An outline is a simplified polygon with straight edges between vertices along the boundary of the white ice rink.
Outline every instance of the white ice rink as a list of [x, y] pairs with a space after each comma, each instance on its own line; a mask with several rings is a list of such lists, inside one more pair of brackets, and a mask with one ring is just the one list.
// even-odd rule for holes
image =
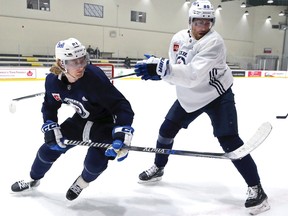
[[[42, 124], [41, 106], [42, 96], [17, 102], [17, 110], [15, 114], [10, 113], [8, 107], [11, 99], [43, 91], [43, 81], [32, 82], [0, 82], [1, 98], [0, 116], [1, 146], [0, 167], [1, 203], [0, 214], [10, 216], [22, 215], [33, 216], [140, 216], [244, 216], [248, 214], [244, 206], [246, 196], [247, 186], [230, 161], [219, 159], [214, 159], [185, 156], [171, 156], [162, 181], [157, 184], [143, 185], [137, 183], [139, 173], [153, 165], [154, 153], [130, 152], [128, 158], [122, 162], [111, 161], [106, 171], [95, 181], [90, 184], [75, 201], [67, 201], [65, 195], [67, 190], [82, 170], [86, 147], [77, 147], [68, 152], [59, 159], [41, 181], [40, 185], [36, 190], [23, 194], [13, 194], [10, 190], [11, 184], [18, 180], [27, 178], [37, 150], [44, 140], [40, 129]], [[288, 216], [288, 177], [287, 173], [288, 159], [288, 118], [280, 120], [275, 118], [276, 115], [286, 115], [288, 111], [288, 79], [274, 78], [235, 78], [233, 89], [238, 111], [239, 129], [240, 135], [244, 141], [248, 140], [262, 123], [268, 121], [273, 125], [273, 129], [269, 137], [260, 147], [253, 151], [252, 155], [257, 164], [263, 187], [269, 197], [271, 209], [260, 216]], [[130, 101], [135, 112], [134, 128], [135, 132], [132, 145], [155, 147], [159, 127], [166, 113], [175, 99], [175, 90], [173, 86], [161, 81], [144, 81], [143, 80], [115, 80], [115, 85]], [[174, 149], [197, 151], [209, 151], [222, 152], [218, 142], [212, 135], [212, 130], [208, 117], [203, 114], [192, 123], [187, 130], [182, 130], [175, 139]], [[61, 122], [74, 111], [64, 105], [59, 112], [59, 118]]]

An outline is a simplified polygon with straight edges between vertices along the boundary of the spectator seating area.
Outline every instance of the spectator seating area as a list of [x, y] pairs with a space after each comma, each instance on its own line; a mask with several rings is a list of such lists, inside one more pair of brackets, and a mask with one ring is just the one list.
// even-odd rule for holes
[[[55, 60], [53, 56], [45, 55], [21, 56], [23, 55], [20, 54], [0, 54], [0, 66], [15, 67], [19, 66], [20, 67], [50, 67], [54, 64]], [[117, 68], [125, 68], [125, 58], [105, 58], [93, 59], [93, 58], [89, 60], [92, 64], [103, 63], [112, 64]], [[241, 69], [238, 63], [228, 63], [231, 69]], [[130, 66], [132, 67], [135, 65], [137, 61], [141, 60], [143, 59], [130, 58]]]
[[[23, 67], [50, 67], [54, 64], [55, 60], [53, 56], [45, 55], [21, 56], [23, 55], [20, 54], [0, 54], [0, 66], [9, 66], [18, 67], [16, 66]], [[116, 67], [125, 67], [124, 63], [125, 59], [125, 58], [105, 58], [93, 59], [93, 58], [89, 60], [92, 64], [101, 63], [106, 63], [113, 64], [115, 68]], [[131, 66], [132, 68], [136, 63], [138, 61], [142, 59], [138, 59], [130, 58]]]

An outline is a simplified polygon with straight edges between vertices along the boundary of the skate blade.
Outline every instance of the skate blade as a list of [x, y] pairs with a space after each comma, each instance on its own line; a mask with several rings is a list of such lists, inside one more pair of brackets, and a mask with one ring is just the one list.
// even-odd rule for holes
[[141, 180], [139, 179], [138, 183], [141, 184], [145, 184], [154, 183], [159, 181], [162, 180], [162, 177], [155, 177], [157, 178], [153, 178], [149, 180]]
[[266, 198], [262, 203], [256, 206], [248, 208], [249, 214], [252, 215], [256, 215], [269, 210], [270, 208], [270, 206]]
[[22, 191], [12, 191], [11, 189], [10, 193], [11, 195], [16, 196], [24, 197], [29, 196], [33, 196], [33, 194], [34, 194], [38, 191], [37, 188], [33, 187]]
[[37, 189], [37, 188], [40, 184], [40, 182], [39, 180], [36, 184], [31, 187], [31, 186], [28, 188], [21, 191], [16, 191], [12, 190], [12, 187], [11, 189], [11, 193], [16, 194], [18, 193], [21, 194], [19, 193], [23, 194], [28, 193]]

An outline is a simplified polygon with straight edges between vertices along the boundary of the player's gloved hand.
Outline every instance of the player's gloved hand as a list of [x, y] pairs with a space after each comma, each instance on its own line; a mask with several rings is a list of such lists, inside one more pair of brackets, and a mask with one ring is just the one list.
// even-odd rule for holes
[[148, 59], [146, 60], [138, 61], [135, 66], [135, 70], [134, 70], [137, 76], [141, 76], [141, 79], [146, 80], [161, 80], [162, 77], [166, 76], [169, 72], [169, 60], [164, 58], [157, 58], [153, 56], [151, 58], [149, 55], [145, 55]]
[[119, 162], [122, 161], [127, 157], [129, 152], [128, 149], [122, 149], [123, 146], [130, 146], [133, 135], [134, 129], [130, 126], [117, 126], [113, 128], [112, 134], [113, 142], [111, 147], [110, 147], [105, 151], [105, 155], [109, 157], [117, 157], [117, 161]]
[[50, 149], [58, 151], [65, 152], [66, 150], [66, 146], [63, 142], [64, 139], [63, 138], [60, 128], [59, 124], [50, 120], [47, 120], [42, 126], [41, 130], [44, 134], [44, 139], [46, 144], [48, 145]]

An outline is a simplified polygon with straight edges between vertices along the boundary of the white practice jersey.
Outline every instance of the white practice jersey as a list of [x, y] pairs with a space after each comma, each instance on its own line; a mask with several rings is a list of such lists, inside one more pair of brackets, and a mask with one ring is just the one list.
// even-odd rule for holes
[[203, 107], [224, 93], [233, 83], [233, 78], [231, 70], [226, 63], [226, 48], [222, 37], [215, 31], [211, 29], [206, 35], [199, 40], [190, 37], [188, 29], [180, 31], [174, 35], [171, 41], [169, 49], [169, 64], [170, 72], [165, 76], [162, 79], [176, 86], [177, 97], [181, 105], [185, 110], [187, 112], [193, 112]]

